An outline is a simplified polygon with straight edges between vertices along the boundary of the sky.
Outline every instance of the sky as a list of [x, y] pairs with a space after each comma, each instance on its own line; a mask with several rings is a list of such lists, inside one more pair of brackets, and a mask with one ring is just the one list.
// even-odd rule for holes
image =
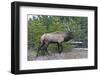
[[33, 15], [28, 15], [28, 21], [30, 18], [33, 19]]

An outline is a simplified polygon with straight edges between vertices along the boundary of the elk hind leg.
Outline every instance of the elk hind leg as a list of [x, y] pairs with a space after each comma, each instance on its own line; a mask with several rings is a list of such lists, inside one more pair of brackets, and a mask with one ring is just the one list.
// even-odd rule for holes
[[59, 54], [60, 52], [60, 47], [59, 43], [57, 43], [58, 49]]
[[64, 52], [63, 51], [63, 45], [61, 43], [61, 49], [60, 53]]

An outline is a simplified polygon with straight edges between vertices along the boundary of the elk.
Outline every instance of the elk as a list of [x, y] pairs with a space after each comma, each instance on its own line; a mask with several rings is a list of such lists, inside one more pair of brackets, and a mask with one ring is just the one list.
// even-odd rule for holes
[[60, 54], [63, 50], [63, 46], [62, 43], [65, 42], [66, 42], [74, 38], [74, 36], [73, 32], [69, 31], [67, 32], [56, 32], [46, 33], [42, 35], [40, 40], [41, 42], [41, 44], [39, 48], [38, 49], [36, 57], [37, 56], [38, 56], [40, 50], [43, 50], [49, 54], [47, 48], [50, 43], [56, 43], [58, 47], [58, 51]]

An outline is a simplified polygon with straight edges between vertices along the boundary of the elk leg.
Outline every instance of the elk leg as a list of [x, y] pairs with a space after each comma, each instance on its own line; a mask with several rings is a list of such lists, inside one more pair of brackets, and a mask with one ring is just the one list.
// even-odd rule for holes
[[49, 56], [49, 53], [47, 49], [49, 44], [50, 43], [46, 43], [44, 46], [45, 51]]
[[37, 53], [36, 57], [38, 57], [40, 50], [39, 48], [37, 51]]
[[60, 54], [63, 50], [63, 45], [61, 43], [61, 49]]
[[49, 43], [46, 48], [46, 52], [49, 56], [48, 48], [47, 50]]
[[46, 52], [49, 56], [49, 53], [46, 47]]
[[57, 44], [58, 48], [58, 52], [60, 52], [60, 47], [58, 42]]
[[38, 50], [42, 50], [41, 49], [44, 45], [44, 43], [42, 43], [38, 49]]
[[36, 57], [38, 57], [39, 53], [40, 50], [38, 49]]
[[42, 43], [38, 49], [36, 57], [38, 57], [39, 53], [41, 49], [44, 45], [44, 43]]
[[41, 54], [44, 56], [45, 54], [45, 50], [42, 50]]
[[63, 51], [63, 47], [61, 42], [60, 45], [60, 49], [59, 53], [61, 53]]

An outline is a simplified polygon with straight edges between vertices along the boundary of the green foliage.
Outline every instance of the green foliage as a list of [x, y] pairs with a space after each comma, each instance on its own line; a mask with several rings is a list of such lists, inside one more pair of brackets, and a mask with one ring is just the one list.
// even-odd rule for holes
[[[36, 50], [40, 43], [40, 37], [45, 33], [53, 32], [58, 31], [69, 31], [69, 30], [74, 32], [75, 34], [75, 39], [73, 39], [78, 41], [80, 40], [82, 41], [87, 40], [87, 23], [88, 25], [87, 21], [87, 17], [82, 17], [66, 16], [50, 16], [40, 15], [34, 16], [33, 14], [33, 19], [29, 18], [31, 19], [28, 19], [28, 49], [32, 48], [32, 49]], [[51, 44], [48, 49], [49, 50], [53, 50], [58, 47], [54, 45], [57, 45], [55, 44]], [[73, 47], [69, 44], [65, 43], [63, 44], [65, 49], [69, 49]]]

